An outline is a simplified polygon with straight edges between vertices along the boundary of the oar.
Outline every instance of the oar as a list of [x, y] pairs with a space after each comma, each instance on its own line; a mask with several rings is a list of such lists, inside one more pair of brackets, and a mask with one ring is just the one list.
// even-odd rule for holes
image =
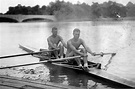
[[95, 56], [100, 55], [101, 56], [108, 55], [112, 55], [113, 56], [117, 54], [115, 53], [105, 53], [101, 52], [100, 54], [95, 54]]
[[23, 56], [27, 55], [31, 55], [40, 53], [54, 51], [52, 50], [46, 50], [46, 51], [34, 52], [27, 53], [17, 54], [9, 55], [5, 56], [1, 56], [0, 59], [13, 57]]
[[82, 56], [73, 56], [75, 57], [70, 57], [62, 58], [58, 59], [48, 60], [37, 62], [30, 63], [26, 64], [16, 65], [4, 67], [1, 67], [0, 69], [4, 69], [9, 68], [18, 67], [32, 65], [39, 64], [47, 62], [55, 62], [67, 60], [71, 60], [75, 58], [80, 58]]
[[74, 57], [69, 57], [57, 59], [52, 59], [48, 61], [52, 62], [56, 62], [60, 61], [71, 60], [75, 58], [80, 58], [82, 56], [72, 56]]
[[108, 66], [111, 62], [113, 58], [116, 54], [117, 53], [105, 53], [101, 52], [100, 54], [95, 54], [95, 56], [100, 55], [102, 57], [105, 55], [111, 55], [111, 56], [108, 62], [105, 66], [104, 70], [107, 70]]
[[117, 53], [113, 54], [112, 55], [108, 62], [104, 67], [105, 67], [105, 70], [107, 70], [108, 66], [111, 62], [113, 58], [116, 54]]

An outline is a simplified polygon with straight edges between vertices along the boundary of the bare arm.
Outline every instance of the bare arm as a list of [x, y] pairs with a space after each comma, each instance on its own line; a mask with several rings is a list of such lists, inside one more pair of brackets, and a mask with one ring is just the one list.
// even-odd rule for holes
[[47, 38], [47, 40], [49, 47], [56, 49], [57, 49], [55, 45], [51, 42], [50, 38]]
[[67, 45], [66, 44], [63, 40], [61, 41], [65, 48], [67, 48]]
[[67, 46], [63, 39], [62, 40], [62, 36], [61, 38], [60, 36], [61, 42], [66, 49], [67, 47]]
[[95, 55], [94, 54], [91, 50], [85, 43], [82, 39], [81, 39], [83, 47], [84, 47], [86, 51], [90, 53], [91, 55]]
[[72, 51], [74, 51], [76, 53], [82, 55], [80, 56], [84, 56], [84, 54], [77, 50], [71, 43], [71, 41], [68, 41], [67, 44], [67, 46], [68, 44]]

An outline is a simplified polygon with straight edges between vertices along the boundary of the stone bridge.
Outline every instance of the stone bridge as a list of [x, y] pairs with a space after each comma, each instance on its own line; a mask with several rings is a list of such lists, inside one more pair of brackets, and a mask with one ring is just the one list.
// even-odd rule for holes
[[0, 15], [0, 22], [25, 22], [33, 20], [36, 21], [37, 20], [46, 21], [49, 22], [47, 21], [51, 22], [56, 21], [55, 17], [52, 15]]

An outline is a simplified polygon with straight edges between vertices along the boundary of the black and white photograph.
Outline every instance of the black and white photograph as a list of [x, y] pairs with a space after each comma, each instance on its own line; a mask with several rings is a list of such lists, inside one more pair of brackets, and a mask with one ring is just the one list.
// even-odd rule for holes
[[126, 89], [135, 88], [135, 22], [135, 0], [0, 0], [0, 89], [121, 89], [125, 88]]

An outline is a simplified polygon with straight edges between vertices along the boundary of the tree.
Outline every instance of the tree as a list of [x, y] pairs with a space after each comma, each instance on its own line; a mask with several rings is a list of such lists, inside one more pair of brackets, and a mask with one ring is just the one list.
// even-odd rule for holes
[[61, 1], [57, 0], [54, 2], [50, 2], [49, 5], [49, 9], [48, 7], [50, 14], [50, 15], [54, 15], [56, 11], [59, 11], [61, 9], [64, 2], [65, 1]]
[[18, 6], [13, 7], [9, 7], [9, 10], [4, 14], [15, 14], [32, 15], [55, 15], [57, 18], [62, 19], [81, 19], [86, 18], [84, 19], [89, 19], [94, 18], [92, 19], [99, 18], [100, 16], [104, 17], [117, 18], [118, 15], [122, 17], [131, 16], [135, 16], [135, 4], [131, 3], [133, 2], [127, 2], [129, 3], [125, 6], [124, 6], [121, 4], [111, 1], [105, 2], [101, 4], [96, 3], [98, 2], [93, 2], [93, 4], [91, 6], [85, 3], [80, 3], [79, 0], [77, 4], [72, 4], [72, 3], [59, 0], [54, 1], [56, 2], [50, 2], [48, 6], [43, 5], [40, 9], [40, 7], [41, 6], [37, 5], [33, 7], [27, 6], [29, 7], [23, 6], [20, 4], [16, 5]]
[[8, 14], [14, 14], [14, 7], [9, 7], [9, 10], [5, 13]]
[[127, 10], [127, 16], [133, 17], [134, 15], [135, 17], [135, 4], [131, 3], [133, 2], [128, 2], [127, 6], [126, 4]]
[[47, 6], [43, 5], [40, 10], [40, 11], [42, 15], [46, 15], [47, 13]]
[[95, 18], [99, 18], [101, 15], [101, 9], [99, 4], [98, 3], [94, 3], [94, 1], [91, 7], [92, 13]]
[[40, 14], [39, 7], [39, 5], [35, 5], [37, 6], [32, 7], [33, 14], [36, 15]]

